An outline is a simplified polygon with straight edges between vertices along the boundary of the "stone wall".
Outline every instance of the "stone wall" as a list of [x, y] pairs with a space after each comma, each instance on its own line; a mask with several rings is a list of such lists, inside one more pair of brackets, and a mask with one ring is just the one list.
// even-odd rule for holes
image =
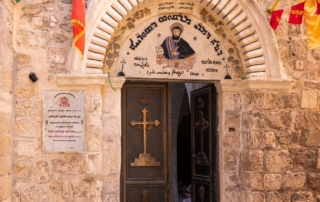
[[8, 0], [4, 0], [0, 2], [0, 53], [1, 51], [0, 58], [0, 163], [0, 179], [1, 183], [0, 190], [0, 201], [10, 201], [12, 177], [12, 158], [11, 154], [12, 148], [12, 139], [11, 134], [13, 133], [12, 120], [13, 115], [12, 108], [13, 103], [12, 88], [12, 72], [13, 62], [12, 58], [14, 53], [12, 49], [13, 15], [13, 8], [12, 3]]

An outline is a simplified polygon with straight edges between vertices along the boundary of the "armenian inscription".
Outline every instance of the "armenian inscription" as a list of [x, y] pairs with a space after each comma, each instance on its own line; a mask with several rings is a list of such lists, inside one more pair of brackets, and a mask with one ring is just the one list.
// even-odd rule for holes
[[44, 104], [43, 111], [44, 109], [43, 136], [43, 143], [45, 152], [85, 152], [84, 118], [85, 91], [44, 91]]

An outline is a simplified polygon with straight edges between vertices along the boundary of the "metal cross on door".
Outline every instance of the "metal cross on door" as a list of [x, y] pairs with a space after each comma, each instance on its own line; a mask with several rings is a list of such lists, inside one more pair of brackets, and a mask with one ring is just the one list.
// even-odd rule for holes
[[145, 107], [141, 112], [142, 112], [143, 116], [142, 122], [136, 122], [132, 120], [130, 123], [133, 127], [136, 125], [141, 125], [144, 127], [137, 127], [141, 130], [143, 130], [143, 135], [144, 149], [144, 153], [139, 153], [139, 157], [137, 158], [135, 158], [134, 162], [132, 162], [131, 161], [130, 166], [160, 166], [160, 162], [156, 162], [156, 159], [152, 157], [150, 153], [146, 153], [147, 141], [147, 130], [149, 130], [153, 127], [151, 126], [154, 125], [157, 127], [161, 123], [157, 120], [153, 121], [155, 122], [150, 121], [146, 121], [151, 119], [149, 118], [151, 117], [147, 116], [148, 111]]

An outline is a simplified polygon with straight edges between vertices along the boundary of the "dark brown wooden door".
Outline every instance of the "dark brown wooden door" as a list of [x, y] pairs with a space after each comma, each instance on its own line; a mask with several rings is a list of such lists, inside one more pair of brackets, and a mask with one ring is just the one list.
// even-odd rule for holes
[[166, 85], [158, 84], [127, 84], [123, 86], [122, 109], [123, 123], [122, 144], [122, 202], [163, 202], [167, 201], [167, 161], [166, 157], [167, 125], [166, 121], [167, 119], [166, 107], [167, 101], [166, 94]]
[[216, 108], [215, 101], [215, 90], [214, 86], [209, 86], [204, 88], [191, 92], [191, 110], [192, 118], [191, 123], [192, 132], [191, 136], [192, 158], [192, 201], [197, 202], [213, 202], [218, 201], [217, 179], [216, 171], [218, 167], [216, 159], [216, 148], [217, 143], [215, 121]]

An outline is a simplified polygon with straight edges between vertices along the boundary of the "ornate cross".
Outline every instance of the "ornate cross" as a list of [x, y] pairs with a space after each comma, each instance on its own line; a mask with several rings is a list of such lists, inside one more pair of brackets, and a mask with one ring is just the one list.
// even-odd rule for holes
[[148, 110], [145, 108], [141, 111], [143, 115], [142, 120], [141, 122], [136, 122], [132, 120], [131, 123], [130, 121], [131, 126], [139, 125], [143, 127], [137, 127], [141, 130], [143, 130], [144, 151], [144, 153], [143, 154], [139, 154], [139, 158], [135, 158], [134, 162], [129, 164], [132, 166], [160, 166], [160, 163], [155, 161], [157, 160], [156, 159], [150, 156], [152, 155], [146, 152], [146, 144], [147, 146], [146, 139], [147, 138], [146, 135], [148, 129], [149, 131], [152, 127], [152, 125], [155, 125], [156, 127], [161, 124], [160, 123], [158, 120], [153, 121], [149, 121], [150, 117], [148, 115], [147, 117]]
[[199, 115], [200, 117], [196, 123], [195, 121], [195, 126], [198, 131], [200, 132], [201, 138], [201, 151], [203, 154], [203, 134], [205, 130], [209, 127], [209, 125], [208, 120], [207, 122], [203, 116], [203, 112], [201, 111], [200, 110]]

